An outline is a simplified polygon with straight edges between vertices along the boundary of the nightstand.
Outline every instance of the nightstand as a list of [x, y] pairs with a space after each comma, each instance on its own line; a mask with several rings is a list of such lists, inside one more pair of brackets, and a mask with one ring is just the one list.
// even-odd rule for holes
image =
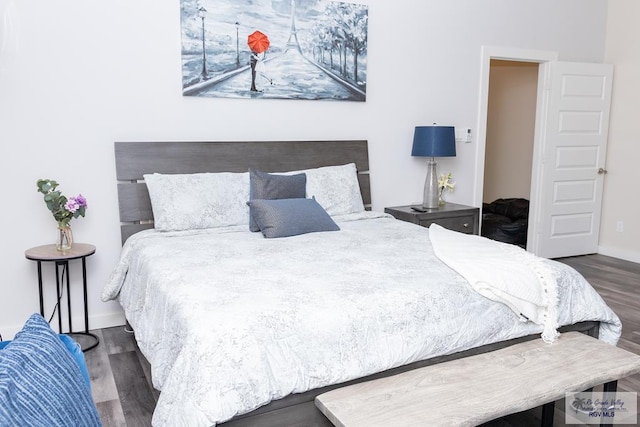
[[[26, 258], [37, 262], [38, 283], [39, 291], [40, 313], [44, 317], [43, 279], [42, 274], [42, 262], [52, 262], [55, 264], [56, 286], [56, 293], [58, 300], [55, 310], [58, 315], [58, 332], [70, 335], [80, 335], [92, 338], [91, 342], [85, 347], [81, 351], [88, 351], [96, 347], [99, 343], [99, 338], [94, 334], [89, 331], [87, 292], [86, 258], [94, 254], [97, 248], [94, 245], [82, 243], [73, 243], [72, 248], [67, 251], [59, 251], [54, 244], [45, 245], [31, 248], [24, 252]], [[84, 332], [73, 331], [72, 325], [70, 275], [69, 262], [73, 260], [81, 260], [82, 266], [82, 279], [84, 303]], [[68, 325], [68, 331], [64, 332], [62, 325], [61, 301], [65, 285], [66, 281]]]
[[479, 234], [479, 208], [451, 203], [446, 203], [437, 208], [429, 209], [425, 212], [418, 212], [411, 209], [411, 206], [402, 206], [385, 208], [385, 213], [389, 213], [397, 219], [417, 224], [424, 227], [428, 227], [432, 224], [435, 223], [451, 230], [457, 231], [469, 234]]

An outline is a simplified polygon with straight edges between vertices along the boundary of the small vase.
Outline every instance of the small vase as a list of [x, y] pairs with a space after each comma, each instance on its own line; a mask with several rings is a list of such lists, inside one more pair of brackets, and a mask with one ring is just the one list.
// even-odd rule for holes
[[440, 188], [439, 191], [439, 195], [438, 202], [439, 206], [443, 206], [446, 203], [443, 197], [444, 188]]
[[71, 227], [68, 225], [58, 225], [57, 231], [56, 248], [59, 251], [66, 251], [71, 249], [73, 244], [73, 236]]

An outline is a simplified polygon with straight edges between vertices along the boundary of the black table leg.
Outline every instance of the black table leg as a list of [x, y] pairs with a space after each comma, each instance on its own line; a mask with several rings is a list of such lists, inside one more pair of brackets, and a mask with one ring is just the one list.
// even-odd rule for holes
[[88, 336], [94, 338], [94, 343], [81, 350], [84, 352], [90, 350], [96, 347], [99, 343], [99, 338], [94, 334], [89, 332], [88, 307], [87, 286], [86, 263], [86, 257], [82, 257], [82, 269], [83, 285], [84, 319], [84, 326], [85, 324], [84, 332], [76, 332], [73, 334]]
[[60, 281], [59, 268], [60, 264], [57, 262], [55, 263], [56, 283], [56, 296], [58, 307], [58, 315], [59, 333], [63, 333], [62, 328], [61, 306], [60, 305], [61, 291], [60, 289], [61, 285]]
[[39, 295], [40, 313], [44, 318], [44, 304], [43, 291], [42, 272], [42, 268], [41, 261], [37, 261], [37, 269], [38, 279]]
[[73, 330], [72, 325], [72, 313], [71, 309], [70, 288], [70, 271], [68, 261], [64, 261], [63, 276], [66, 270], [66, 284], [67, 292], [66, 290], [67, 295], [68, 315], [68, 319], [69, 333], [72, 333]]
[[85, 329], [85, 333], [89, 333], [88, 309], [87, 287], [86, 268], [86, 258], [82, 258], [82, 266], [83, 284], [84, 306], [84, 315]]
[[[90, 345], [82, 349], [83, 352], [95, 348], [99, 343], [99, 338], [94, 334], [89, 332], [88, 309], [87, 284], [86, 269], [86, 258], [82, 257], [83, 296], [84, 304], [84, 323], [85, 327], [83, 332], [74, 332], [72, 324], [72, 310], [70, 292], [70, 282], [69, 265], [68, 260], [60, 261], [56, 261], [56, 280], [58, 295], [58, 301], [61, 302], [61, 289], [64, 290], [64, 286], [66, 281], [67, 305], [68, 313], [68, 335], [83, 335], [93, 338], [94, 342]], [[59, 332], [62, 333], [61, 321], [61, 306], [59, 303], [58, 310]], [[59, 271], [59, 267], [63, 267], [63, 277], [66, 271], [66, 279], [62, 281]]]
[[541, 427], [552, 427], [554, 418], [555, 402], [550, 402], [543, 405], [542, 410]]

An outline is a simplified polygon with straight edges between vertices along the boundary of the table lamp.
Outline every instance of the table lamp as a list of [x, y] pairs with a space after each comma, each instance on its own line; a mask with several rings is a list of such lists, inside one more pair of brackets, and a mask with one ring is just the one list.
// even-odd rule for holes
[[438, 208], [439, 204], [437, 165], [435, 157], [451, 157], [456, 155], [455, 138], [455, 131], [454, 127], [448, 126], [434, 126], [416, 126], [415, 128], [412, 151], [412, 156], [429, 157], [428, 164], [428, 169], [424, 189], [424, 194], [422, 207], [426, 209]]

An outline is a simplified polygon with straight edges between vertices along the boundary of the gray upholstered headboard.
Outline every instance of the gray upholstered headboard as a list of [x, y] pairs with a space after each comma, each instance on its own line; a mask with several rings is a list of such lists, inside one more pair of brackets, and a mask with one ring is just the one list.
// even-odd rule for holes
[[278, 172], [352, 163], [356, 164], [363, 201], [368, 208], [371, 203], [368, 151], [367, 140], [334, 140], [332, 141], [269, 141], [233, 142], [115, 142], [115, 155], [122, 242], [136, 232], [153, 227], [153, 214], [147, 189], [143, 179], [143, 174], [152, 173], [177, 174], [212, 172], [246, 172], [250, 167], [269, 172]]

